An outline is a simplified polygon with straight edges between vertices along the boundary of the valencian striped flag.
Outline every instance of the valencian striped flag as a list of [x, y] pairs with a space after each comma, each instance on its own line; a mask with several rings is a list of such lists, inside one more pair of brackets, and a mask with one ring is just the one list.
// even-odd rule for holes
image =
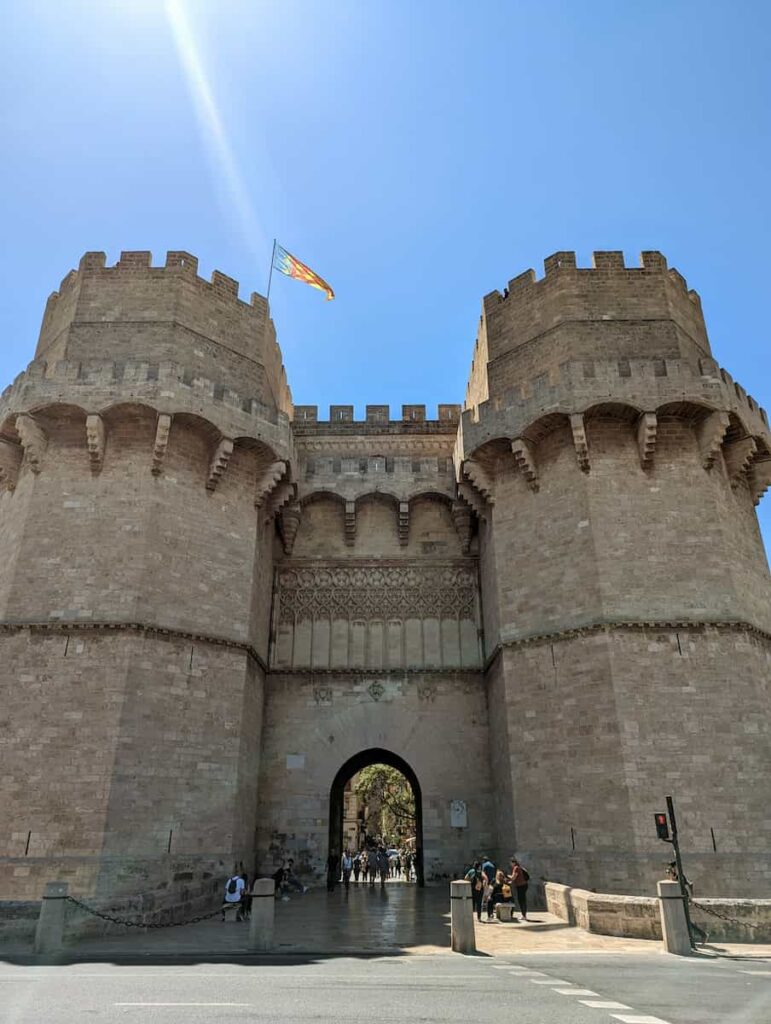
[[310, 268], [277, 243], [275, 242], [272, 266], [283, 274], [303, 282], [326, 293], [327, 300], [332, 300], [335, 296], [331, 286]]

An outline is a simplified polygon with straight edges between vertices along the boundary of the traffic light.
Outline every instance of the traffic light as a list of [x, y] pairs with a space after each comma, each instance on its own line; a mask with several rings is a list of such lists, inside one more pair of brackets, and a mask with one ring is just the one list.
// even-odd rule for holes
[[659, 839], [667, 841], [669, 840], [669, 828], [667, 815], [664, 811], [655, 813], [656, 832]]

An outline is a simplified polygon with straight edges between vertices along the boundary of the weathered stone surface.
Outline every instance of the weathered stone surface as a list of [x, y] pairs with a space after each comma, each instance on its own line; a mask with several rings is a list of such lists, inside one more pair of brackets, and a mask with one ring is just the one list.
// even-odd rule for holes
[[[141, 251], [108, 268], [103, 254], [88, 253], [48, 302], [35, 361], [0, 395], [0, 697], [4, 742], [0, 791], [0, 898], [38, 900], [48, 879], [66, 879], [73, 894], [126, 902], [144, 914], [175, 914], [203, 899], [237, 863], [270, 874], [281, 856], [293, 855], [302, 873], [321, 874], [329, 840], [330, 785], [344, 762], [363, 750], [387, 750], [411, 765], [423, 790], [423, 861], [428, 879], [454, 874], [473, 854], [521, 855], [533, 873], [611, 892], [652, 893], [667, 853], [653, 836], [652, 815], [669, 792], [676, 797], [689, 872], [703, 895], [764, 895], [771, 892], [769, 686], [771, 617], [768, 570], [753, 505], [771, 480], [767, 415], [712, 359], [698, 299], [658, 253], [645, 253], [639, 269], [625, 268], [621, 253], [596, 253], [593, 269], [580, 269], [572, 252], [549, 257], [542, 280], [529, 271], [485, 297], [465, 407], [408, 405], [392, 420], [387, 406], [371, 405], [360, 421], [351, 405], [334, 406], [325, 422], [314, 405], [293, 409], [265, 299], [239, 300], [237, 283], [219, 272], [202, 282], [193, 256], [173, 251], [159, 268]], [[454, 799], [468, 803], [469, 829], [452, 829], [449, 808]]]

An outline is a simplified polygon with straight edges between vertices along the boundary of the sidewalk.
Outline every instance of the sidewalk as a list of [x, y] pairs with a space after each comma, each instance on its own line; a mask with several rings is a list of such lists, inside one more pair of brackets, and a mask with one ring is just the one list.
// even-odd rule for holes
[[[421, 890], [412, 884], [392, 882], [383, 887], [352, 883], [348, 893], [340, 886], [330, 895], [323, 888], [275, 904], [275, 944], [274, 955], [395, 955], [450, 954], [450, 918], [448, 885], [442, 883]], [[251, 955], [248, 945], [249, 923], [223, 922], [216, 918], [197, 924], [153, 930], [125, 929], [123, 934], [87, 940], [66, 947], [65, 956], [77, 958], [164, 960], [176, 957], [200, 959], [225, 959]], [[476, 923], [477, 950], [481, 956], [518, 956], [533, 953], [662, 953], [662, 944], [656, 941], [618, 938], [587, 933], [544, 911], [534, 911], [526, 923]], [[705, 954], [771, 958], [771, 946], [715, 945], [706, 948]], [[0, 948], [0, 959], [15, 955], [30, 956], [31, 946], [13, 949]]]

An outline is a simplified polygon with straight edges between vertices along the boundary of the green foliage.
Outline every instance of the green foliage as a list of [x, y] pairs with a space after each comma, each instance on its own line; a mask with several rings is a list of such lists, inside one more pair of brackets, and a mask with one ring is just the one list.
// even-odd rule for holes
[[374, 815], [368, 819], [368, 828], [370, 832], [378, 832], [388, 842], [402, 841], [414, 835], [416, 824], [416, 810], [414, 794], [407, 780], [396, 768], [383, 764], [373, 764], [359, 771], [354, 783], [354, 790], [358, 796], [374, 809]]

